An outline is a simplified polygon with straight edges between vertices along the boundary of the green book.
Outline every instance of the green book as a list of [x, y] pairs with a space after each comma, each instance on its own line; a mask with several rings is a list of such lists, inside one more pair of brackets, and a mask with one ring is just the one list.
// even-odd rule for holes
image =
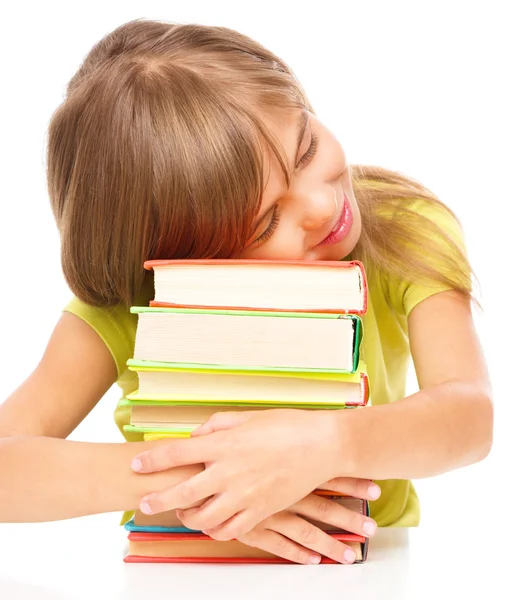
[[214, 404], [167, 401], [158, 402], [134, 401], [122, 399], [119, 404], [120, 408], [127, 406], [131, 408], [130, 423], [123, 425], [124, 432], [143, 434], [143, 440], [157, 439], [163, 437], [190, 437], [191, 432], [205, 422], [216, 412], [252, 410], [258, 411], [277, 408], [328, 409], [337, 410], [347, 408], [342, 406], [323, 405], [300, 405], [296, 404], [290, 405], [279, 404], [273, 405], [268, 404], [260, 405], [235, 403], [231, 405], [226, 403]]
[[181, 365], [185, 369], [222, 369], [238, 371], [273, 371], [331, 373], [353, 373], [358, 369], [362, 329], [362, 322], [358, 315], [321, 313], [254, 311], [215, 309], [197, 309], [135, 306], [130, 309], [138, 318], [134, 357], [129, 364], [136, 367], [154, 363]]

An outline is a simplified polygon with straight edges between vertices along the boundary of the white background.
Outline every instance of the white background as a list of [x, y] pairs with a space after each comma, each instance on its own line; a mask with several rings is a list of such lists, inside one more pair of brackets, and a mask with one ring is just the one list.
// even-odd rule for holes
[[[520, 323], [521, 196], [520, 175], [522, 133], [519, 92], [521, 44], [517, 2], [270, 2], [237, 4], [233, 2], [170, 2], [13, 3], [3, 11], [0, 41], [1, 173], [0, 253], [3, 263], [0, 299], [2, 321], [0, 339], [1, 399], [17, 387], [36, 365], [70, 292], [61, 275], [58, 234], [50, 210], [45, 181], [45, 133], [51, 114], [63, 99], [66, 84], [94, 43], [121, 23], [138, 17], [227, 26], [253, 37], [286, 60], [301, 81], [317, 113], [343, 144], [349, 163], [376, 164], [399, 171], [424, 183], [455, 211], [464, 226], [469, 255], [483, 288], [476, 292], [485, 312], [476, 314], [476, 324], [485, 351], [495, 391], [495, 436], [493, 452], [483, 463], [416, 483], [422, 503], [422, 522], [456, 532], [462, 520], [480, 519], [489, 531], [509, 535], [519, 518], [513, 489], [522, 457], [520, 438], [522, 414], [519, 380], [522, 331]], [[111, 417], [119, 392], [114, 386], [70, 438], [93, 441], [122, 441]], [[414, 392], [416, 382], [412, 371], [408, 389]]]

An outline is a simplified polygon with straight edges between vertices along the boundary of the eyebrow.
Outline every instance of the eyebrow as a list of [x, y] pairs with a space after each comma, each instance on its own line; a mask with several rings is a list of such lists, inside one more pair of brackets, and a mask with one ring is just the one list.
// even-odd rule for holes
[[[304, 108], [301, 113], [297, 128], [298, 135], [297, 136], [297, 142], [294, 163], [294, 169], [297, 168], [297, 160], [299, 149], [303, 140], [309, 120], [308, 110]], [[271, 205], [265, 212], [264, 214], [257, 219], [252, 231], [255, 232], [259, 226], [273, 209], [275, 205]]]

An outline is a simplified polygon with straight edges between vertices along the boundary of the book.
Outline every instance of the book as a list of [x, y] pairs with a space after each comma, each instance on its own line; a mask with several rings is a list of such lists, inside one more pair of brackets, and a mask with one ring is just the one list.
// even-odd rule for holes
[[[224, 541], [217, 541], [199, 531], [186, 528], [176, 516], [176, 509], [150, 515], [144, 514], [138, 508], [133, 516], [124, 526], [128, 533], [129, 549], [124, 561], [128, 563], [141, 562], [231, 562], [254, 563], [293, 563], [269, 552], [251, 547], [236, 540]], [[301, 517], [335, 538], [352, 547], [356, 553], [356, 563], [366, 562], [369, 539], [335, 527], [329, 524], [313, 519]], [[328, 490], [316, 489], [315, 494], [327, 498], [363, 515], [369, 515], [369, 501]], [[322, 556], [322, 564], [338, 564], [333, 560]]]
[[[148, 515], [137, 509], [133, 518], [128, 521], [125, 525], [125, 529], [129, 531], [141, 531], [171, 533], [202, 531], [194, 530], [185, 527], [176, 514], [176, 510], [171, 510], [159, 513]], [[363, 515], [369, 515], [369, 506], [366, 500], [340, 494], [325, 490], [317, 490], [313, 493], [327, 498], [353, 511]], [[323, 522], [309, 518], [305, 519], [324, 531], [342, 533], [350, 533], [345, 530]]]
[[244, 407], [187, 405], [170, 406], [132, 405], [130, 424], [127, 430], [140, 431], [152, 433], [191, 432], [209, 419], [216, 412], [251, 410], [261, 410], [274, 409], [274, 406]]
[[210, 308], [219, 306], [239, 310], [260, 310], [322, 312], [364, 314], [367, 306], [367, 282], [363, 265], [358, 261], [285, 261], [277, 260], [212, 259], [208, 260], [153, 260], [145, 262], [145, 268], [154, 271], [155, 296], [150, 306], [166, 306]]
[[235, 311], [215, 309], [194, 309], [132, 306], [131, 312], [138, 315], [138, 321], [133, 360], [144, 361], [220, 365], [235, 368], [239, 367], [302, 370], [323, 370], [353, 373], [357, 370], [362, 332], [362, 321], [357, 315], [325, 313], [304, 313], [257, 311]]
[[170, 429], [153, 431], [146, 430], [145, 428], [140, 428], [129, 426], [126, 429], [124, 425], [124, 430], [131, 432], [143, 433], [143, 441], [152, 441], [161, 439], [165, 439], [190, 438], [191, 436], [190, 431], [183, 431], [175, 429], [173, 430]]
[[190, 402], [205, 405], [234, 406], [238, 411], [241, 405], [251, 409], [253, 405], [277, 405], [281, 407], [323, 407], [329, 405], [336, 407], [366, 405], [369, 394], [369, 387], [365, 363], [360, 359], [356, 373], [309, 372], [275, 371], [267, 369], [249, 370], [236, 370], [206, 365], [192, 365], [186, 366], [130, 360], [126, 361], [130, 370], [138, 373], [138, 389], [127, 396], [128, 401], [137, 401], [179, 404]]
[[[324, 379], [322, 373], [318, 383], [324, 384], [316, 390], [313, 385], [317, 380], [312, 377], [280, 376], [274, 377], [273, 389], [266, 385], [265, 378], [259, 375], [249, 377], [258, 385], [251, 384], [252, 393], [257, 392], [257, 398], [237, 393], [226, 376], [222, 376], [221, 382], [203, 371], [202, 377], [208, 376], [210, 380], [202, 389], [204, 393], [188, 394], [182, 385], [178, 385], [176, 378], [166, 378], [161, 392], [153, 392], [147, 388], [142, 389], [140, 384], [137, 391], [120, 400], [118, 405], [130, 407], [131, 411], [130, 422], [124, 425], [124, 431], [144, 433], [144, 440], [160, 439], [164, 437], [190, 437], [190, 432], [205, 422], [216, 412], [255, 410], [265, 410], [277, 408], [324, 409], [348, 409], [366, 405], [369, 398], [369, 388], [367, 375], [361, 370], [354, 374], [328, 375], [331, 379]], [[278, 394], [278, 389], [285, 389], [286, 380], [291, 382], [298, 381], [300, 386], [293, 397], [283, 394]], [[325, 384], [330, 383], [343, 386], [332, 395]], [[183, 370], [171, 372], [167, 370], [156, 372], [163, 375], [184, 374]], [[364, 363], [360, 362], [359, 369], [365, 369]], [[321, 390], [325, 390], [324, 394], [321, 398]]]
[[[128, 532], [129, 553], [123, 560], [127, 563], [252, 563], [296, 564], [294, 562], [280, 557], [270, 552], [243, 543], [235, 539], [227, 541], [215, 540], [205, 534], [192, 532], [186, 533], [169, 533], [139, 532]], [[362, 563], [366, 560], [368, 544], [368, 538], [357, 534], [332, 532], [329, 535], [349, 546], [355, 551], [356, 556], [355, 563]], [[321, 564], [339, 564], [332, 559], [322, 556]]]
[[[144, 266], [154, 270], [155, 296], [148, 307], [133, 306], [130, 310], [138, 319], [133, 357], [127, 361], [128, 369], [138, 375], [138, 387], [119, 402], [126, 420], [122, 431], [132, 433], [131, 439], [155, 440], [169, 438], [190, 438], [193, 430], [205, 422], [216, 412], [281, 408], [351, 410], [365, 406], [369, 401], [369, 387], [365, 363], [359, 358], [363, 332], [361, 317], [367, 310], [367, 284], [362, 263], [345, 261], [309, 262], [303, 261], [163, 260], [146, 262]], [[251, 547], [237, 540], [217, 541], [197, 530], [188, 529], [177, 518], [174, 510], [148, 516], [137, 510], [125, 513], [123, 522], [128, 533], [129, 551], [124, 562], [173, 562], [294, 563], [269, 552]], [[316, 520], [306, 519], [327, 533], [354, 548], [358, 562], [366, 561], [369, 539]], [[367, 501], [326, 490], [314, 490], [350, 509], [369, 515], [369, 505]], [[323, 556], [322, 562], [332, 564], [337, 562]]]
[[272, 406], [224, 406], [191, 404], [183, 405], [168, 405], [162, 404], [131, 404], [131, 412], [130, 423], [124, 426], [124, 431], [129, 431], [149, 433], [184, 433], [188, 434], [208, 420], [216, 412], [255, 410], [256, 411], [285, 408], [278, 405]]

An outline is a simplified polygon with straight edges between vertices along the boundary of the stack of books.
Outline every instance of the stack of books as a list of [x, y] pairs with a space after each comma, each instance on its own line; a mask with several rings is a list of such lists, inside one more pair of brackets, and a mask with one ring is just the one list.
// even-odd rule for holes
[[[367, 405], [369, 398], [369, 385], [364, 363], [360, 358], [362, 331], [361, 317], [367, 308], [367, 283], [363, 265], [357, 261], [162, 260], [145, 262], [145, 268], [154, 270], [154, 298], [147, 307], [130, 307], [138, 317], [134, 356], [126, 364], [138, 374], [138, 389], [121, 401], [131, 410], [130, 424], [124, 426], [125, 431], [143, 434], [143, 440], [186, 437], [215, 412], [283, 408], [304, 409], [352, 409]], [[128, 530], [129, 550], [124, 562], [221, 562], [286, 563], [291, 562], [266, 551], [243, 544], [237, 540], [217, 541], [199, 531], [188, 529], [177, 519], [175, 510], [147, 516], [138, 510], [124, 526]], [[331, 535], [354, 548], [358, 562], [365, 562], [369, 539], [322, 523], [313, 522]], [[370, 514], [367, 501], [324, 490], [314, 491], [363, 514]], [[322, 557], [322, 563], [335, 563], [330, 558]]]

